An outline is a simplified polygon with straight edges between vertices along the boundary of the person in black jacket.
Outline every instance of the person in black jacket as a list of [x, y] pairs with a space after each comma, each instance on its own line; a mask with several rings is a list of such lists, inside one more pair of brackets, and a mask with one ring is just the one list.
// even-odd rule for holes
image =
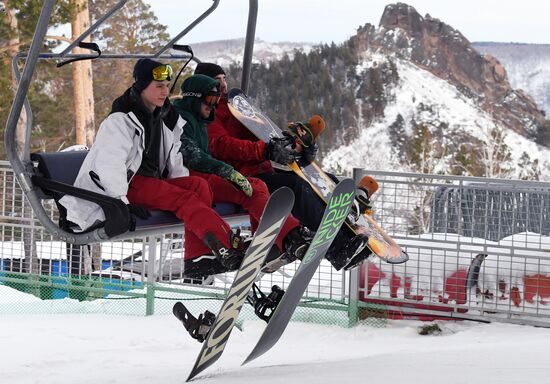
[[[198, 63], [194, 73], [208, 76], [220, 82], [221, 97], [216, 110], [215, 119], [208, 126], [208, 147], [211, 154], [218, 159], [232, 166], [239, 172], [247, 177], [254, 177], [263, 180], [271, 192], [283, 186], [291, 188], [295, 195], [295, 202], [292, 213], [302, 224], [313, 231], [317, 230], [325, 209], [325, 205], [305, 180], [291, 171], [276, 169], [271, 162], [286, 165], [296, 160], [303, 166], [314, 160], [317, 153], [318, 147], [315, 143], [306, 148], [301, 148], [300, 143], [295, 143], [294, 148], [286, 146], [285, 142], [275, 140], [265, 143], [257, 138], [237, 119], [231, 113], [228, 106], [227, 93], [228, 89], [223, 68], [214, 63]], [[356, 236], [345, 227], [338, 233], [326, 257], [337, 270], [354, 267], [370, 255], [370, 250], [365, 245], [365, 239], [361, 236]], [[338, 179], [334, 175], [326, 174], [337, 183]], [[311, 121], [305, 123], [312, 125]], [[320, 131], [323, 127], [317, 127]]]

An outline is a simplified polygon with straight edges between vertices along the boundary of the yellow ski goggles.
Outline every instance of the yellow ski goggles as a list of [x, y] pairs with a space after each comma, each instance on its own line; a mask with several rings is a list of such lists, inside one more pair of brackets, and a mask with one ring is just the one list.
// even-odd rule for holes
[[153, 79], [156, 81], [165, 81], [165, 80], [169, 81], [171, 80], [173, 75], [173, 71], [172, 67], [168, 64], [164, 64], [157, 67], [155, 67], [152, 71]]

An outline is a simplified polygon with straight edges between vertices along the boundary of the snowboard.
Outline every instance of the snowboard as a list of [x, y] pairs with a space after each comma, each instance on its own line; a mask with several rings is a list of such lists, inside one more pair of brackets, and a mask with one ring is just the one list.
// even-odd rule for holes
[[[409, 256], [400, 247], [369, 214], [359, 214], [357, 215], [349, 215], [345, 223], [355, 235], [364, 235], [367, 239], [367, 245], [372, 253], [389, 263], [397, 264], [406, 262]], [[242, 90], [233, 87], [228, 94], [228, 105], [232, 114], [259, 139], [267, 143], [272, 137], [283, 137], [283, 131], [266, 115], [252, 104]], [[326, 203], [337, 184], [314, 162], [302, 167], [296, 162], [289, 164], [289, 168], [308, 183], [319, 197]]]
[[469, 293], [473, 289], [479, 287], [479, 277], [481, 270], [481, 266], [484, 261], [488, 255], [486, 254], [479, 254], [474, 257], [471, 263], [468, 270], [466, 287]]
[[280, 301], [271, 315], [265, 329], [255, 347], [243, 363], [245, 364], [260, 356], [273, 347], [283, 334], [311, 279], [349, 213], [354, 200], [355, 186], [353, 179], [343, 179], [332, 192], [319, 227], [303, 259]]
[[274, 192], [269, 199], [263, 213], [258, 227], [248, 248], [220, 310], [204, 342], [187, 380], [188, 381], [218, 360], [223, 352], [237, 318], [250, 290], [253, 285], [270, 250], [285, 221], [289, 215], [294, 204], [294, 194], [289, 188], [283, 187]]

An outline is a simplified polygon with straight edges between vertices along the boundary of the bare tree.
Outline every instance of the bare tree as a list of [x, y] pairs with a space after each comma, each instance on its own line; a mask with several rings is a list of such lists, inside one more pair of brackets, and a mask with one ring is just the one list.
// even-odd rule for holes
[[512, 174], [511, 157], [511, 152], [505, 141], [506, 137], [505, 132], [500, 128], [496, 126], [488, 130], [482, 140], [482, 146], [479, 155], [479, 159], [484, 170], [484, 176], [490, 178], [503, 178], [508, 177]]

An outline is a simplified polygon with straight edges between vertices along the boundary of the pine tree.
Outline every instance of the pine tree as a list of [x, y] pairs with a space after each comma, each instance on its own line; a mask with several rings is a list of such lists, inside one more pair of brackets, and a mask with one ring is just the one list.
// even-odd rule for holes
[[[101, 26], [99, 30], [93, 34], [92, 40], [97, 43], [106, 52], [111, 52], [135, 54], [140, 53], [152, 53], [157, 50], [169, 40], [166, 26], [159, 23], [150, 6], [141, 0], [136, 0], [127, 3]], [[116, 59], [118, 60], [102, 60], [93, 62], [95, 75], [94, 80], [95, 108], [96, 116], [100, 122], [109, 114], [114, 98], [122, 94], [133, 83], [132, 72], [134, 61]], [[114, 4], [116, 0], [90, 0], [90, 8], [93, 20], [95, 20]], [[180, 65], [182, 63], [172, 63]]]
[[461, 143], [459, 146], [457, 151], [454, 156], [454, 161], [452, 165], [450, 170], [453, 175], [459, 175], [457, 176], [466, 175], [471, 175], [470, 171], [472, 166], [473, 159], [472, 158], [472, 154], [470, 150], [467, 145]]
[[388, 132], [392, 148], [398, 156], [398, 157], [402, 158], [404, 154], [407, 141], [407, 136], [405, 130], [405, 122], [403, 116], [400, 114], [398, 114], [395, 121], [388, 127]]
[[545, 120], [544, 124], [538, 128], [535, 141], [539, 144], [545, 146], [550, 147], [550, 120]]

